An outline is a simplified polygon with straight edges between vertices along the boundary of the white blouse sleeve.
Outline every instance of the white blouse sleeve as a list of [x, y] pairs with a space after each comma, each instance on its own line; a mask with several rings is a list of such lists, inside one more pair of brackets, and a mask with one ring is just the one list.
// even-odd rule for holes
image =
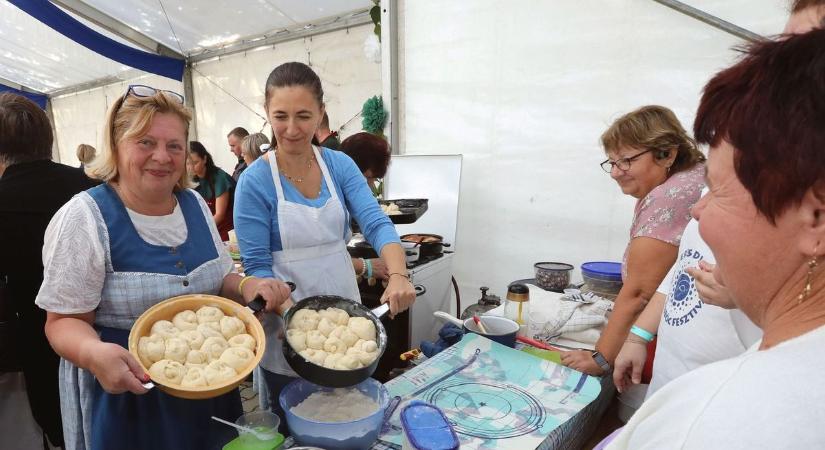
[[212, 239], [218, 253], [221, 265], [225, 270], [224, 275], [229, 274], [234, 268], [234, 262], [229, 254], [228, 250], [225, 245], [224, 245], [211, 212], [208, 206], [202, 197], [196, 191], [189, 189], [190, 192], [195, 195], [208, 224], [212, 237]]
[[105, 276], [105, 252], [99, 236], [91, 199], [83, 198], [89, 194], [81, 193], [73, 198], [57, 211], [46, 229], [42, 254], [44, 267], [44, 279], [35, 302], [41, 308], [51, 312], [63, 314], [76, 314], [94, 311], [100, 302]]

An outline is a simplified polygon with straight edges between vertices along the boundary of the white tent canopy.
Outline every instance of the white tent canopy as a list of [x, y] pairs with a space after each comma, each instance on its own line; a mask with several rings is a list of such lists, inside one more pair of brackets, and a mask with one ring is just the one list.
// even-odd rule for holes
[[[779, 34], [787, 17], [789, 0], [575, 0], [534, 2], [409, 0], [382, 1], [383, 14], [397, 18], [397, 26], [383, 23], [384, 59], [380, 66], [364, 57], [363, 42], [374, 30], [367, 13], [371, 0], [243, 0], [235, 2], [161, 0], [177, 39], [156, 0], [54, 0], [59, 3], [94, 9], [104, 17], [97, 29], [130, 45], [166, 54], [180, 53], [191, 63], [191, 91], [197, 119], [197, 137], [212, 152], [217, 164], [230, 171], [236, 161], [226, 148], [226, 132], [239, 124], [254, 132], [263, 128], [263, 86], [268, 72], [281, 62], [295, 60], [310, 63], [322, 78], [333, 129], [347, 124], [368, 97], [383, 94], [397, 131], [394, 152], [404, 154], [463, 154], [463, 163], [453, 270], [465, 300], [477, 298], [477, 286], [488, 285], [501, 295], [509, 281], [531, 276], [533, 261], [556, 260], [577, 264], [590, 260], [621, 260], [634, 205], [597, 166], [604, 157], [597, 138], [615, 117], [644, 104], [662, 104], [673, 109], [686, 128], [690, 129], [702, 87], [713, 74], [732, 63], [739, 54], [731, 48], [744, 43], [743, 36]], [[75, 165], [74, 148], [81, 143], [96, 143], [107, 106], [136, 78], [142, 83], [183, 92], [183, 83], [130, 69], [72, 43], [4, 1], [0, 0], [0, 77], [50, 95], [61, 162]], [[673, 9], [674, 4], [698, 9], [699, 19]], [[360, 130], [357, 119], [344, 127], [344, 135]]]
[[[281, 36], [341, 21], [356, 14], [365, 15], [373, 3], [369, 0], [316, 0], [298, 1], [282, 0], [219, 2], [191, 0], [127, 0], [114, 2], [102, 0], [63, 0], [54, 2], [87, 26], [116, 41], [144, 50], [158, 51], [181, 58], [206, 55], [228, 47], [277, 35]], [[141, 72], [97, 54], [70, 40], [8, 2], [4, 0], [0, 2], [0, 15], [3, 25], [0, 31], [0, 78], [40, 93], [53, 94], [74, 87], [135, 78]]]

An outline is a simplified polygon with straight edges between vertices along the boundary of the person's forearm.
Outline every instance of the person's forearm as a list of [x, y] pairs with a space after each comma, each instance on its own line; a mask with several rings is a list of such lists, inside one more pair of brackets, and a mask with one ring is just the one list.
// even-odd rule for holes
[[229, 194], [230, 193], [226, 192], [220, 195], [215, 201], [215, 214], [212, 216], [216, 224], [219, 225], [225, 220], [228, 208], [229, 200]]
[[614, 308], [609, 320], [596, 345], [596, 349], [612, 364], [618, 354], [631, 327], [645, 307], [648, 301], [642, 294], [640, 290], [633, 289], [629, 286], [625, 285], [620, 292], [614, 303]]
[[386, 262], [388, 278], [390, 274], [397, 273], [407, 276], [406, 259], [404, 251], [400, 244], [396, 243], [387, 243], [381, 250], [381, 258]]
[[223, 297], [228, 298], [240, 304], [245, 306], [246, 304], [239, 289], [240, 281], [244, 278], [239, 275], [234, 273], [230, 273], [225, 276], [221, 288], [219, 295]]
[[96, 344], [101, 342], [99, 337], [91, 325], [94, 319], [94, 312], [74, 315], [65, 315], [47, 312], [47, 319], [45, 327], [45, 332], [50, 344], [57, 354], [81, 368], [88, 369], [90, 353]]
[[658, 328], [664, 308], [666, 300], [666, 296], [659, 292], [657, 292], [651, 299], [650, 301], [639, 316], [634, 325], [635, 325], [654, 335], [658, 333]]

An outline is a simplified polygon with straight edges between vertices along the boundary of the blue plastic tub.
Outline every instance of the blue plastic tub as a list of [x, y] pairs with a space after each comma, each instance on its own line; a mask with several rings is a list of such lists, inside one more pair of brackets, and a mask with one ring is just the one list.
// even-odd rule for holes
[[613, 262], [595, 261], [597, 262], [586, 262], [581, 265], [582, 276], [585, 284], [583, 291], [587, 292], [591, 292], [604, 298], [613, 299], [617, 296], [623, 285], [622, 276], [621, 263]]
[[389, 402], [389, 395], [385, 387], [373, 379], [370, 378], [353, 387], [370, 397], [378, 401], [379, 407], [377, 411], [369, 416], [351, 422], [318, 422], [298, 416], [292, 413], [290, 409], [304, 400], [313, 393], [320, 391], [330, 391], [334, 389], [316, 385], [300, 378], [283, 388], [278, 401], [285, 412], [288, 427], [292, 436], [301, 445], [318, 447], [328, 450], [360, 450], [367, 449], [375, 442], [382, 427], [384, 412]]

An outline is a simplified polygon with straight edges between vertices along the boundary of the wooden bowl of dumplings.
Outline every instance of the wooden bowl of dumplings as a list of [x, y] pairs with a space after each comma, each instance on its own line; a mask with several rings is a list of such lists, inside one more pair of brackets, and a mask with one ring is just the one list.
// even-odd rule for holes
[[[263, 328], [258, 320], [249, 309], [233, 301], [213, 295], [196, 294], [174, 297], [161, 302], [146, 310], [135, 322], [130, 332], [127, 348], [150, 376], [158, 388], [173, 396], [188, 399], [204, 399], [218, 396], [237, 388], [260, 362], [264, 353], [266, 340]], [[181, 312], [180, 321], [192, 320], [192, 316], [184, 311], [195, 312], [195, 320], [202, 320], [198, 311], [205, 307], [210, 314], [203, 314], [210, 324], [218, 316], [218, 334], [222, 318], [238, 318], [240, 323], [233, 319], [224, 319], [224, 341], [228, 345], [221, 351], [223, 345], [215, 335], [205, 336], [212, 331], [203, 328], [200, 321], [195, 329], [203, 338], [199, 345], [197, 336], [185, 329], [176, 333], [168, 327], [172, 325], [187, 325], [174, 320]], [[199, 350], [209, 358], [208, 362], [198, 360], [199, 355], [196, 351], [193, 358], [190, 350]], [[159, 358], [158, 335], [163, 339], [164, 356]], [[171, 336], [186, 343], [186, 347], [181, 346], [180, 342], [170, 343]], [[179, 354], [184, 351], [188, 352], [185, 362], [181, 363]], [[184, 371], [177, 382], [172, 380], [179, 376], [180, 370]], [[199, 371], [190, 372], [192, 367], [199, 367]], [[249, 335], [254, 339], [254, 343], [247, 337], [241, 334]], [[241, 322], [244, 330], [239, 334]], [[208, 328], [215, 329], [215, 325], [207, 325]], [[239, 350], [226, 351], [234, 348], [244, 348]], [[230, 366], [235, 373], [227, 370]], [[222, 354], [227, 353], [229, 360]], [[232, 334], [227, 340], [226, 334]]]

